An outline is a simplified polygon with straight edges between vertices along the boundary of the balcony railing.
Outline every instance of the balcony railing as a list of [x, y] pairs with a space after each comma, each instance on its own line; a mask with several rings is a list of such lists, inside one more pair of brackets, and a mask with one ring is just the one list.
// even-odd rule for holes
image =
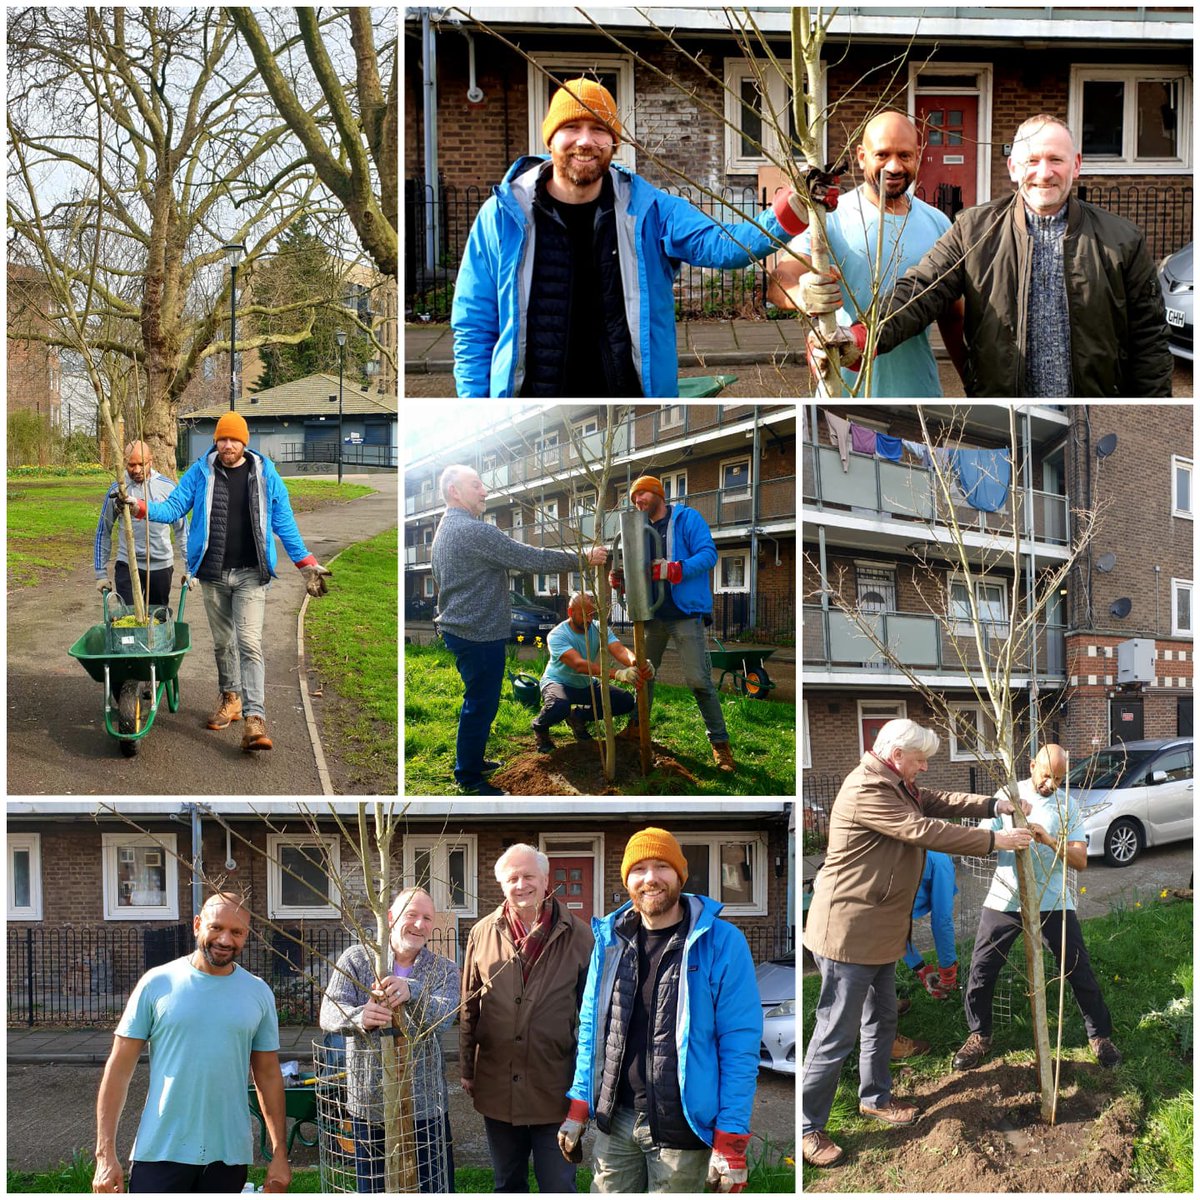
[[[948, 524], [949, 512], [931, 471], [915, 466], [904, 466], [872, 455], [849, 453], [847, 470], [843, 470], [837, 447], [804, 443], [804, 499], [823, 509], [846, 511], [909, 524]], [[1041, 491], [1033, 491], [1033, 533], [1038, 542], [1064, 546], [1070, 543], [1069, 512], [1067, 497]], [[962, 530], [999, 535], [1012, 534], [1011, 506], [993, 514], [962, 505], [954, 505], [955, 518]], [[1026, 492], [1022, 488], [1017, 491], [1017, 519], [1025, 530]]]
[[431, 562], [431, 543], [422, 545], [412, 546], [405, 546], [405, 566], [411, 566], [427, 564]]
[[[969, 674], [979, 669], [979, 650], [969, 626], [926, 614], [894, 612], [869, 614], [870, 628], [898, 661], [919, 672], [958, 674]], [[826, 611], [819, 605], [804, 605], [803, 660], [807, 666], [822, 666], [834, 670], [877, 671], [894, 675], [901, 674], [850, 617], [835, 607]], [[1064, 625], [1037, 624], [1037, 673], [1040, 678], [1065, 679]], [[1009, 635], [1008, 623], [985, 623], [983, 627], [983, 649], [990, 668], [995, 666], [997, 654]], [[1016, 655], [1014, 669], [1017, 674], [1029, 673], [1029, 648], [1027, 640]]]

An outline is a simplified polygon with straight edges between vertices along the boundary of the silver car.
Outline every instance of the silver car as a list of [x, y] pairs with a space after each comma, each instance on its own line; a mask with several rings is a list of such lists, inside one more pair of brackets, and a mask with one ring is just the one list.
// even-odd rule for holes
[[789, 952], [783, 956], [760, 964], [755, 971], [763, 1013], [763, 1036], [760, 1048], [760, 1067], [794, 1075], [796, 1071], [796, 989], [795, 952]]
[[1102, 855], [1111, 866], [1122, 867], [1132, 864], [1144, 848], [1193, 837], [1193, 743], [1191, 737], [1167, 739], [1129, 741], [1101, 750], [1078, 763], [1070, 772], [1070, 794], [1081, 806], [1089, 858]]
[[1188, 243], [1185, 247], [1159, 262], [1159, 280], [1165, 307], [1168, 330], [1169, 348], [1174, 356], [1193, 361], [1194, 314], [1193, 297], [1193, 243]]

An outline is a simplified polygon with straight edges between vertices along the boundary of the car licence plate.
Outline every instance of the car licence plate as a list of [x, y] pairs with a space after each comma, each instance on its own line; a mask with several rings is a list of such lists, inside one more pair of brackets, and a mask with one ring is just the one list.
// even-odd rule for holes
[[549, 622], [544, 622], [539, 625], [539, 632], [546, 632], [551, 630], [554, 628], [554, 624]]
[[1185, 324], [1185, 314], [1182, 310], [1166, 307], [1166, 316], [1167, 324], [1176, 328], [1183, 328]]

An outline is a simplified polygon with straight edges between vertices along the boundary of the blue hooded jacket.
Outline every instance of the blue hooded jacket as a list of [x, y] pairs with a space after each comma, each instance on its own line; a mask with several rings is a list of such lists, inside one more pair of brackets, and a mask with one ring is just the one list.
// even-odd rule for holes
[[[678, 396], [674, 282], [681, 262], [712, 268], [738, 268], [771, 254], [791, 239], [770, 208], [753, 221], [722, 225], [685, 199], [662, 191], [615, 163], [610, 169], [614, 186], [615, 216], [627, 323], [632, 337], [633, 359], [645, 398]], [[454, 332], [455, 380], [459, 397], [513, 397], [519, 395], [525, 378], [526, 318], [535, 257], [533, 203], [538, 175], [549, 168], [549, 156], [526, 156], [516, 162], [480, 210], [472, 227], [456, 282], [451, 321]]]
[[[147, 520], [168, 523], [177, 520], [190, 511], [191, 517], [186, 549], [187, 572], [196, 576], [208, 547], [212, 494], [211, 485], [217, 450], [215, 446], [191, 465], [165, 501], [147, 504]], [[295, 564], [310, 556], [297, 527], [286, 488], [271, 460], [247, 448], [244, 453], [256, 468], [260, 485], [251, 489], [251, 499], [259, 504], [260, 525], [267, 544], [261, 548], [271, 576], [276, 577], [276, 554], [273, 535], [278, 535], [289, 557]]]
[[[708, 897], [684, 893], [680, 900], [689, 906], [690, 926], [683, 952], [676, 1032], [680, 1091], [688, 1124], [703, 1141], [712, 1146], [715, 1128], [733, 1134], [748, 1134], [757, 1080], [762, 1032], [762, 1011], [752, 957], [742, 932], [717, 916], [724, 906]], [[591, 920], [595, 942], [580, 1015], [576, 1068], [568, 1099], [586, 1100], [593, 1118], [602, 1076], [605, 1035], [619, 960], [624, 943], [614, 928], [619, 918], [632, 907], [629, 901], [612, 914]]]
[[677, 609], [690, 616], [702, 616], [712, 613], [713, 602], [711, 586], [711, 573], [717, 562], [717, 551], [707, 523], [699, 512], [677, 500], [672, 502], [664, 551], [667, 561], [680, 561], [682, 569], [681, 583], [671, 585], [671, 595]]

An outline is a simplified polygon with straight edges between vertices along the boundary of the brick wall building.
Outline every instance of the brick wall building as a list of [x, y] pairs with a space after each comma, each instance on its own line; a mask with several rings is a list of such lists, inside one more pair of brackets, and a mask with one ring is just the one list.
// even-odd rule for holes
[[37, 269], [9, 263], [7, 278], [7, 313], [8, 317], [6, 362], [7, 408], [9, 412], [22, 411], [38, 414], [55, 427], [59, 426], [61, 409], [61, 370], [58, 350], [28, 336], [32, 334], [44, 334], [49, 328], [48, 314], [54, 312], [54, 303], [48, 287]]
[[[267, 979], [295, 1010], [318, 1000], [327, 965], [354, 936], [347, 909], [368, 925], [360, 866], [332, 818], [303, 818], [293, 803], [127, 804], [128, 822], [86, 802], [9, 802], [7, 821], [9, 889], [8, 924], [10, 987], [9, 1021], [26, 1019], [30, 989], [41, 1019], [116, 1013], [147, 964], [192, 950], [192, 815], [200, 822], [205, 897], [217, 885], [248, 894], [256, 920], [242, 963]], [[393, 848], [392, 870], [395, 890], [415, 881], [427, 886], [442, 917], [437, 948], [458, 958], [473, 923], [503, 902], [493, 865], [508, 846], [523, 841], [548, 853], [553, 885], [568, 908], [584, 919], [612, 911], [628, 899], [620, 879], [620, 864], [629, 836], [648, 825], [666, 826], [682, 841], [690, 866], [689, 890], [707, 893], [726, 904], [725, 917], [744, 931], [756, 963], [790, 949], [792, 925], [791, 802], [627, 801], [619, 812], [608, 802], [582, 800], [567, 810], [519, 814], [495, 812], [483, 804], [414, 802], [406, 807]], [[343, 823], [355, 826], [355, 805], [337, 801]], [[71, 987], [65, 989], [54, 973], [68, 969]]]
[[[644, 473], [661, 477], [670, 500], [682, 499], [706, 519], [715, 541], [719, 559], [712, 573], [715, 632], [725, 638], [757, 628], [764, 638], [795, 636], [795, 408], [790, 405], [679, 405], [633, 405], [619, 431], [613, 479], [603, 504], [609, 515], [603, 537], [610, 544], [617, 529], [615, 511], [628, 505], [629, 483]], [[595, 537], [594, 494], [572, 449], [564, 423], [568, 420], [596, 452], [614, 408], [576, 405], [543, 410], [530, 405], [529, 414], [447, 442], [445, 446], [406, 465], [405, 592], [409, 616], [429, 616], [436, 592], [431, 570], [431, 545], [444, 505], [437, 485], [444, 467], [457, 461], [478, 469], [490, 494], [486, 518], [511, 536], [532, 545], [575, 548], [580, 528]], [[581, 585], [576, 572], [513, 575], [513, 588], [554, 609], [563, 618], [569, 593]]]

